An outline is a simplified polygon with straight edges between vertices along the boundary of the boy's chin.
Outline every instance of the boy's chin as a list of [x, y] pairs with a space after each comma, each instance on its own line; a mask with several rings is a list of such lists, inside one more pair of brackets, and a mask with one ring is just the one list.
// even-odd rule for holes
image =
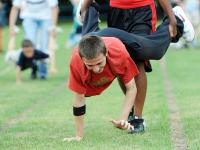
[[97, 72], [94, 72], [95, 74], [99, 74], [103, 72], [103, 69]]

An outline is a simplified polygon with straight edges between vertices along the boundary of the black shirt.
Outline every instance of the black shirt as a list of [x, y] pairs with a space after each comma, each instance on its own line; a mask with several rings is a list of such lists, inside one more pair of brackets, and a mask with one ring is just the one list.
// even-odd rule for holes
[[41, 60], [49, 57], [49, 55], [45, 53], [38, 50], [34, 50], [34, 52], [33, 57], [29, 58], [28, 58], [24, 55], [23, 50], [21, 53], [18, 61], [17, 64], [19, 66], [22, 68], [24, 66], [31, 65], [34, 61], [39, 60]]

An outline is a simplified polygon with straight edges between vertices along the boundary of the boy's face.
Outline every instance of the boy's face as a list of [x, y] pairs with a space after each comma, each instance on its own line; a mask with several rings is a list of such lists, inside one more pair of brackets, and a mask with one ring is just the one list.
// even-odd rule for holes
[[23, 50], [23, 54], [28, 58], [29, 58], [33, 57], [34, 51], [33, 47], [24, 47]]
[[82, 58], [82, 59], [88, 70], [90, 70], [94, 72], [95, 73], [101, 73], [103, 71], [106, 64], [106, 55], [105, 55], [102, 53], [98, 54], [100, 55], [96, 55], [98, 56], [92, 59], [88, 59]]

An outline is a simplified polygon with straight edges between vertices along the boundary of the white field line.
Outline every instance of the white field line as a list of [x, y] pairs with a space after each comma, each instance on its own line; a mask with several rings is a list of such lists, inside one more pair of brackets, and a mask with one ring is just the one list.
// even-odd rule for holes
[[165, 93], [167, 98], [169, 110], [170, 123], [171, 131], [172, 140], [174, 145], [174, 149], [177, 150], [187, 150], [187, 144], [185, 136], [182, 131], [182, 126], [181, 122], [180, 115], [173, 91], [172, 85], [170, 80], [168, 76], [167, 69], [167, 67], [165, 57], [163, 57], [163, 58], [160, 62], [160, 66], [163, 78], [164, 84]]

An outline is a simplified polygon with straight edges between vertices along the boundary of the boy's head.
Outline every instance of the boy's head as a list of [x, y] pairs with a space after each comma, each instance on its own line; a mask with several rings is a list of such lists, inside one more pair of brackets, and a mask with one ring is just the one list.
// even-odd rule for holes
[[87, 69], [91, 70], [95, 73], [101, 73], [103, 70], [106, 64], [106, 58], [107, 52], [106, 47], [104, 42], [99, 36], [89, 35], [88, 36], [84, 36], [80, 41], [78, 47], [79, 54], [82, 59], [84, 63], [87, 68]]
[[33, 44], [30, 40], [26, 39], [25, 38], [22, 42], [21, 46], [23, 51], [23, 53], [26, 57], [30, 58], [33, 57], [34, 53], [34, 48]]

